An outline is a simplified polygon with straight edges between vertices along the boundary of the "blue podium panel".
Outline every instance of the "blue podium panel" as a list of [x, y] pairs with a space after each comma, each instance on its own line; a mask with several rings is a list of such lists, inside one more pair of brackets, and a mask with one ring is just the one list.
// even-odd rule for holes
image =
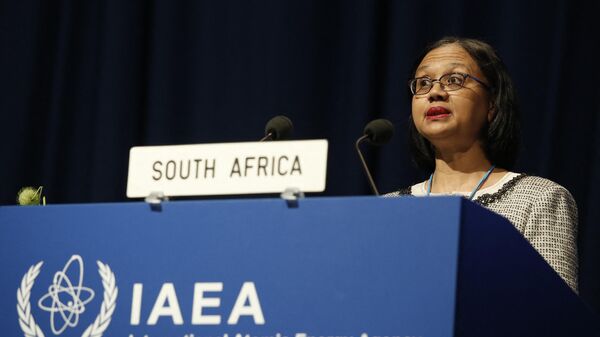
[[173, 202], [164, 203], [160, 211], [153, 211], [144, 203], [57, 205], [41, 207], [0, 207], [0, 326], [6, 336], [87, 336], [210, 337], [405, 336], [453, 336], [462, 200], [457, 198], [415, 199], [351, 198], [311, 198], [303, 200], [293, 209], [280, 199]]
[[[483, 208], [463, 200], [463, 209], [461, 213], [461, 225], [455, 329], [456, 336], [467, 337], [486, 336], [490, 337], [521, 336], [600, 336], [600, 319], [581, 300], [531, 246], [521, 234], [505, 219]], [[548, 238], [548, 244], [553, 244]]]

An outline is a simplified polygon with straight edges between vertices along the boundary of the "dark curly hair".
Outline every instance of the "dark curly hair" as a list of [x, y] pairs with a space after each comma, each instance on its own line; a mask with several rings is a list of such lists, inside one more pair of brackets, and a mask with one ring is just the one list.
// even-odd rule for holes
[[[516, 92], [505, 65], [496, 52], [490, 45], [480, 40], [456, 37], [444, 37], [426, 47], [417, 59], [412, 69], [411, 76], [414, 76], [418, 66], [427, 53], [442, 46], [452, 44], [458, 44], [472, 57], [479, 67], [487, 80], [490, 88], [490, 97], [495, 110], [495, 116], [482, 132], [482, 141], [487, 159], [496, 166], [512, 170], [518, 156], [520, 139], [520, 123]], [[418, 168], [432, 172], [435, 168], [435, 151], [431, 143], [418, 132], [411, 115], [409, 119], [409, 144], [413, 159]]]

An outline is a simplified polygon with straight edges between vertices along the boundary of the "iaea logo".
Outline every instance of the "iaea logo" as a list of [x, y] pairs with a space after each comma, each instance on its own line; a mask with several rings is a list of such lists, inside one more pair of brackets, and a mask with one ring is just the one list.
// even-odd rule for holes
[[[84, 286], [84, 267], [82, 258], [78, 255], [73, 255], [67, 262], [61, 271], [56, 272], [46, 294], [41, 297], [37, 302], [39, 308], [50, 313], [50, 324], [52, 332], [57, 336], [70, 327], [76, 327], [79, 322], [79, 316], [87, 310], [86, 306], [95, 296], [95, 292], [91, 289]], [[98, 271], [101, 278], [104, 292], [100, 311], [93, 323], [88, 326], [81, 337], [100, 337], [108, 327], [115, 309], [118, 292], [115, 282], [115, 276], [107, 264], [97, 261]], [[17, 291], [17, 311], [19, 318], [19, 323], [25, 337], [44, 337], [44, 333], [36, 322], [32, 314], [30, 296], [35, 280], [40, 273], [43, 261], [32, 265], [22, 279], [21, 285]]]

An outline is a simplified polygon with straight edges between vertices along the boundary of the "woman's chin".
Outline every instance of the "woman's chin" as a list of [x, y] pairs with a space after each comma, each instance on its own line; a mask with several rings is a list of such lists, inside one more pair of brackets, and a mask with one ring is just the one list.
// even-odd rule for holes
[[456, 134], [456, 130], [453, 126], [445, 124], [440, 123], [436, 124], [431, 123], [430, 125], [427, 125], [420, 130], [422, 135], [426, 138], [431, 141], [438, 140], [446, 140], [455, 136]]

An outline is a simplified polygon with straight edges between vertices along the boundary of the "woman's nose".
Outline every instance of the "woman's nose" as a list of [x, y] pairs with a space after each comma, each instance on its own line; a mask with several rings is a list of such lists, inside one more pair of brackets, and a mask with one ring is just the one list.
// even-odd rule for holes
[[432, 84], [432, 88], [428, 94], [428, 98], [430, 102], [437, 101], [444, 101], [448, 98], [448, 94], [444, 89], [443, 91], [442, 84], [438, 81], [437, 81]]

